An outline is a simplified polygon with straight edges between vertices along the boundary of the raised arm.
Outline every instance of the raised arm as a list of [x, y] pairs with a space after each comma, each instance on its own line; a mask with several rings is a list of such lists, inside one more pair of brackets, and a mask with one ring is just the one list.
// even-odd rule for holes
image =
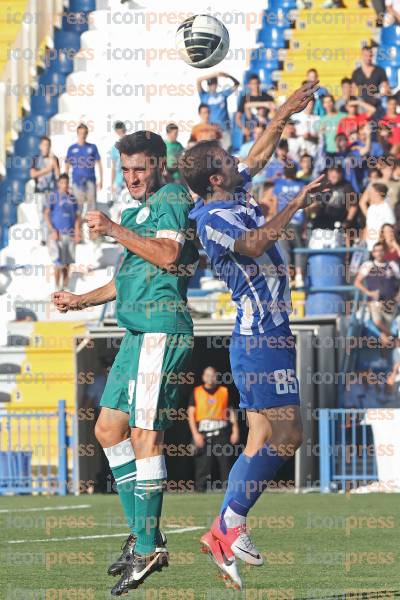
[[281, 107], [277, 111], [276, 115], [271, 121], [266, 130], [254, 144], [251, 149], [247, 158], [244, 162], [246, 162], [252, 176], [261, 171], [270, 159], [274, 152], [280, 140], [285, 124], [292, 115], [303, 110], [313, 96], [319, 86], [319, 82], [312, 84], [308, 82], [295, 91]]
[[58, 311], [65, 314], [69, 310], [81, 310], [93, 306], [104, 304], [115, 299], [116, 297], [116, 290], [114, 279], [107, 284], [101, 287], [86, 293], [78, 295], [65, 291], [56, 292], [52, 294], [51, 299]]
[[234, 251], [250, 257], [259, 257], [275, 243], [281, 236], [285, 228], [288, 224], [297, 210], [304, 208], [313, 202], [313, 195], [321, 191], [321, 183], [326, 175], [321, 175], [316, 180], [305, 186], [297, 196], [280, 212], [274, 217], [259, 228], [248, 231], [242, 236], [235, 240], [234, 247]]

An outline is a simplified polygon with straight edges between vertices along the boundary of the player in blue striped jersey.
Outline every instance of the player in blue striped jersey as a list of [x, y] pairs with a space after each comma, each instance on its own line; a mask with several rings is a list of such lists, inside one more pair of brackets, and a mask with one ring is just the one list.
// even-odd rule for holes
[[232, 297], [237, 306], [237, 318], [230, 345], [230, 358], [233, 377], [240, 394], [240, 407], [246, 409], [249, 431], [246, 447], [230, 471], [227, 491], [220, 512], [209, 532], [202, 537], [203, 547], [237, 587], [241, 585], [235, 562], [235, 556], [252, 565], [261, 565], [263, 560], [246, 531], [246, 515], [277, 471], [301, 444], [302, 432], [299, 404], [298, 382], [295, 373], [295, 344], [289, 325], [291, 306], [287, 268], [279, 246], [278, 239], [297, 211], [305, 207], [315, 193], [319, 192], [322, 177], [309, 184], [274, 217], [267, 223], [260, 207], [250, 195], [251, 178], [265, 166], [279, 141], [283, 127], [291, 115], [303, 109], [318, 87], [307, 84], [296, 91], [280, 109], [262, 136], [256, 141], [244, 163], [226, 153], [217, 142], [202, 142], [187, 150], [180, 161], [181, 172], [189, 186], [199, 197], [189, 216], [196, 221], [198, 235], [214, 269], [232, 291]]

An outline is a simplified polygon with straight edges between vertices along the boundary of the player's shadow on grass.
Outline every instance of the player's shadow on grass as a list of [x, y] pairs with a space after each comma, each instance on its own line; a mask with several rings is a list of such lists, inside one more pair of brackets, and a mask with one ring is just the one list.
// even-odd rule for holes
[[400, 590], [388, 590], [384, 590], [368, 591], [361, 591], [358, 593], [354, 590], [355, 591], [344, 592], [333, 595], [321, 596], [323, 595], [315, 596], [307, 596], [299, 598], [299, 600], [340, 600], [361, 600], [372, 600], [377, 599], [382, 600], [385, 598], [389, 599], [394, 598], [400, 598]]

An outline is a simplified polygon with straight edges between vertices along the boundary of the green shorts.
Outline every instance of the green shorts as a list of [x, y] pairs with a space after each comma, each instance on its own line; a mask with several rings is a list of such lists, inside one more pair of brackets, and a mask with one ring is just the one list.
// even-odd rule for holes
[[181, 334], [152, 333], [134, 332], [127, 331], [124, 337], [120, 348], [109, 373], [106, 386], [103, 393], [100, 405], [125, 412], [130, 415], [129, 423], [131, 427], [153, 430], [164, 430], [172, 426], [178, 417], [179, 399], [179, 383], [188, 383], [188, 375], [187, 371], [193, 348], [193, 335], [185, 333]]

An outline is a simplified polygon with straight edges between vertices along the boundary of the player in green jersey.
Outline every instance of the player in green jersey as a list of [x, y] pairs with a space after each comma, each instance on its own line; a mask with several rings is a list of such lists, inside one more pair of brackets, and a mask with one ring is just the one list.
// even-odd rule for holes
[[124, 246], [124, 261], [114, 280], [102, 287], [85, 294], [77, 295], [64, 291], [54, 293], [53, 300], [59, 311], [77, 310], [115, 300], [118, 324], [127, 330], [110, 372], [101, 402], [101, 412], [96, 424], [95, 433], [108, 458], [131, 534], [125, 542], [121, 556], [108, 570], [110, 575], [122, 575], [110, 593], [116, 596], [136, 587], [150, 574], [168, 564], [168, 556], [159, 525], [166, 472], [163, 450], [164, 431], [173, 424], [178, 409], [178, 383], [185, 376], [193, 345], [193, 325], [187, 305], [187, 286], [198, 260], [188, 216], [191, 206], [191, 199], [185, 187], [175, 184], [163, 185], [162, 175], [166, 161], [166, 148], [161, 136], [147, 131], [140, 131], [123, 137], [116, 145], [121, 157], [121, 165], [126, 185], [136, 205], [123, 211], [120, 225], [110, 220], [103, 212], [87, 212], [88, 227], [93, 234], [110, 236]]

